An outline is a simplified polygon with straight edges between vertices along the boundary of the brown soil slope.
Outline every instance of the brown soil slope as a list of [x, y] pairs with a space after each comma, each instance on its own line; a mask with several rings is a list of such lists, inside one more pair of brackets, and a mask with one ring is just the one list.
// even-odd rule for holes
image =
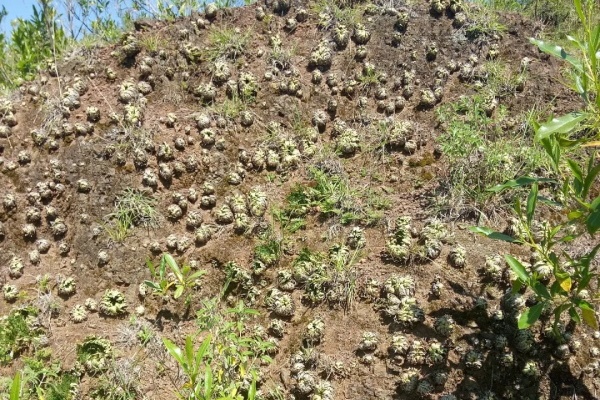
[[[127, 346], [118, 341], [128, 320], [90, 313], [86, 321], [76, 325], [68, 311], [90, 297], [99, 301], [107, 289], [120, 289], [128, 301], [130, 315], [137, 311], [156, 334], [178, 341], [194, 329], [193, 316], [202, 299], [218, 294], [225, 281], [225, 263], [235, 261], [250, 277], [253, 288], [230, 288], [229, 300], [241, 298], [264, 314], [260, 321], [266, 328], [274, 316], [264, 303], [270, 289], [283, 286], [282, 278], [305, 248], [326, 253], [353, 233], [365, 232], [366, 246], [359, 246], [351, 268], [319, 293], [312, 293], [300, 282], [287, 288], [295, 304], [295, 313], [286, 319], [273, 364], [264, 368], [263, 393], [276, 386], [296, 398], [383, 399], [441, 398], [448, 393], [460, 398], [595, 398], [596, 379], [582, 373], [593, 360], [586, 350], [572, 344], [557, 357], [557, 346], [538, 326], [529, 337], [513, 328], [519, 300], [504, 296], [510, 287], [501, 262], [496, 280], [480, 272], [489, 257], [509, 252], [527, 257], [520, 248], [507, 248], [468, 233], [461, 224], [433, 222], [424, 208], [426, 196], [445, 180], [444, 157], [435, 141], [442, 131], [434, 110], [486, 84], [485, 64], [491, 57], [502, 61], [515, 74], [527, 67], [527, 78], [502, 97], [488, 99], [486, 111], [505, 132], [521, 133], [523, 113], [536, 105], [568, 110], [570, 98], [556, 87], [560, 65], [540, 55], [527, 39], [537, 34], [535, 26], [518, 15], [501, 16], [506, 32], [478, 32], [476, 22], [449, 8], [438, 15], [422, 0], [401, 10], [360, 5], [354, 13], [319, 14], [313, 5], [279, 3], [256, 5], [168, 22], [141, 23], [116, 46], [80, 49], [0, 104], [1, 129], [0, 284], [16, 286], [23, 294], [14, 302], [0, 300], [0, 315], [24, 304], [40, 304], [38, 277], [49, 274], [57, 310], [45, 324], [53, 357], [72, 368], [76, 343], [93, 334], [110, 338], [122, 358], [136, 359], [142, 369], [138, 398], [174, 398], [175, 369], [156, 373], [160, 350]], [[144, 260], [157, 260], [164, 251], [207, 271], [189, 304], [140, 295], [138, 285], [151, 277]], [[144, 227], [141, 220], [120, 242], [117, 221], [109, 217], [121, 192], [132, 187], [155, 199], [159, 217], [155, 227]], [[299, 186], [318, 189], [317, 177], [348, 187], [344, 196], [303, 210], [304, 227], [297, 230], [284, 228], [286, 199]], [[317, 317], [325, 323], [324, 334], [305, 368], [314, 378], [329, 381], [334, 392], [320, 395], [312, 389], [303, 391], [294, 364], [308, 323]], [[412, 216], [413, 243], [422, 232], [444, 231], [443, 240], [418, 248], [406, 263], [389, 256], [388, 241], [399, 216]], [[394, 314], [386, 279], [405, 275], [415, 280], [411, 323]], [[254, 249], [268, 229], [284, 248], [280, 260], [264, 270], [255, 267]], [[466, 250], [466, 265], [460, 269], [449, 265], [448, 256], [460, 243]], [[60, 297], [54, 281], [73, 276], [77, 292]], [[265, 193], [268, 210], [253, 210], [249, 193]], [[451, 316], [456, 326], [446, 337], [439, 324]], [[376, 334], [377, 346], [360, 345], [366, 331]], [[82, 395], [94, 385], [94, 377], [83, 376]], [[587, 343], [597, 340], [580, 332], [571, 341]], [[7, 375], [22, 365], [19, 359], [2, 370]], [[404, 338], [410, 346], [405, 352], [397, 343]], [[12, 271], [19, 260], [24, 267], [22, 273]], [[533, 361], [539, 372], [526, 374]], [[234, 209], [240, 197], [243, 210]], [[198, 228], [207, 227], [199, 239]]]

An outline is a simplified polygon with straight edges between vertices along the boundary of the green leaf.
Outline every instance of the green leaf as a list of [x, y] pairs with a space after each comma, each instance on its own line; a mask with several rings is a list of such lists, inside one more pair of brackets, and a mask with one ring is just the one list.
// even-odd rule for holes
[[184, 286], [182, 285], [177, 285], [176, 288], [174, 295], [174, 299], [178, 299], [182, 295], [184, 290]]
[[588, 217], [586, 220], [586, 225], [588, 232], [592, 235], [594, 235], [600, 228], [600, 207], [598, 207], [588, 215]]
[[582, 323], [581, 322], [581, 318], [574, 307], [570, 307], [569, 310], [569, 314], [572, 320], [578, 324]]
[[587, 118], [587, 114], [577, 112], [573, 112], [550, 120], [540, 125], [535, 137], [536, 141], [541, 141], [556, 133], [561, 133], [563, 134], [571, 132], [581, 122]]
[[171, 355], [182, 367], [185, 365], [185, 361], [183, 358], [183, 354], [180, 348], [178, 347], [172, 342], [168, 339], [167, 338], [163, 338], [163, 342], [168, 351]]
[[595, 157], [590, 157], [587, 174], [583, 182], [583, 186], [582, 199], [585, 200], [594, 181], [600, 172], [600, 163], [593, 167], [594, 160], [595, 162]]
[[21, 381], [22, 379], [21, 372], [18, 371], [15, 375], [13, 379], [10, 391], [10, 400], [20, 400], [21, 396]]
[[527, 309], [526, 308], [519, 318], [518, 323], [518, 329], [526, 329], [535, 323], [539, 318], [544, 307], [544, 303], [539, 303]]
[[531, 288], [534, 292], [538, 296], [547, 300], [550, 300], [552, 297], [548, 289], [545, 285], [538, 281], [532, 281], [530, 285]]
[[522, 264], [522, 263], [510, 255], [505, 255], [505, 259], [509, 266], [521, 281], [526, 282], [530, 281], [529, 280], [530, 276], [526, 269]]
[[163, 256], [166, 262], [173, 272], [178, 278], [179, 279], [181, 279], [182, 274], [177, 263], [174, 258], [169, 254], [167, 253]]
[[598, 323], [593, 309], [585, 308], [581, 308], [582, 313], [582, 317], [585, 323], [592, 328], [596, 330], [598, 330]]
[[204, 398], [208, 399], [212, 399], [213, 385], [213, 376], [211, 367], [207, 363], [206, 367], [204, 381]]
[[581, 169], [577, 163], [574, 160], [568, 159], [567, 162], [570, 168], [573, 175], [574, 175], [573, 186], [575, 190], [577, 195], [581, 195], [581, 194], [583, 190], [583, 173]]
[[567, 54], [565, 50], [561, 47], [535, 38], [530, 38], [530, 42], [538, 47], [542, 51], [558, 58], [566, 61], [572, 65], [578, 72], [583, 72], [583, 68], [581, 62], [577, 59]]
[[248, 392], [248, 395], [247, 400], [254, 400], [256, 397], [257, 388], [256, 387], [256, 379], [253, 379], [252, 383]]
[[511, 243], [518, 243], [521, 241], [510, 236], [493, 230], [488, 228], [476, 226], [472, 226], [468, 228], [472, 232], [484, 235], [491, 239], [500, 240]]
[[538, 192], [538, 187], [537, 183], [534, 183], [531, 188], [527, 201], [527, 216], [528, 226], [529, 224], [530, 226], [534, 216], [537, 200]]
[[523, 177], [519, 177], [519, 178], [507, 181], [505, 183], [494, 186], [490, 188], [486, 189], [486, 191], [498, 193], [506, 189], [511, 189], [517, 187], [527, 186], [537, 182], [557, 182], [553, 179], [545, 178]]
[[155, 268], [153, 263], [149, 260], [148, 261], [147, 259], [146, 264], [150, 271], [153, 276], [155, 276]]
[[156, 290], [157, 291], [161, 291], [162, 288], [156, 283], [152, 281], [146, 280], [145, 279], [144, 284], [152, 289]]
[[196, 365], [200, 365], [204, 356], [210, 345], [211, 340], [211, 336], [210, 335], [205, 338], [205, 339], [202, 344], [196, 352], [195, 357], [195, 361]]

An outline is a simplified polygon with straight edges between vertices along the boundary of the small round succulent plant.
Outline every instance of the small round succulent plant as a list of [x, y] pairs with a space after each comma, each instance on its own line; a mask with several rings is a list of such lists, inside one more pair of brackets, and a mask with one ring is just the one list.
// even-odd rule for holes
[[87, 318], [88, 314], [86, 309], [83, 305], [79, 304], [76, 304], [72, 309], [70, 313], [72, 319], [74, 323], [79, 323], [83, 322], [88, 319]]
[[309, 60], [309, 66], [316, 68], [328, 69], [332, 63], [332, 58], [333, 54], [329, 46], [329, 42], [326, 40], [321, 40], [317, 46], [311, 53]]
[[24, 239], [28, 240], [32, 240], [35, 239], [37, 232], [35, 225], [31, 224], [24, 224], [21, 229]]
[[127, 303], [125, 298], [123, 294], [119, 291], [115, 289], [107, 289], [101, 299], [99, 306], [99, 311], [103, 314], [109, 316], [118, 316], [127, 313]]
[[67, 233], [68, 229], [66, 224], [61, 218], [57, 218], [53, 221], [52, 221], [50, 225], [50, 229], [55, 238], [60, 238], [64, 236]]
[[426, 379], [423, 379], [419, 381], [417, 385], [416, 390], [417, 395], [423, 398], [428, 398], [433, 392], [435, 388], [434, 387], [430, 381]]
[[96, 312], [98, 309], [98, 304], [96, 300], [92, 298], [87, 298], [84, 303], [85, 308], [89, 311], [92, 312]]
[[430, 342], [427, 351], [427, 361], [431, 364], [440, 364], [445, 360], [447, 352], [446, 348], [439, 342], [434, 340], [435, 341]]
[[283, 337], [285, 333], [285, 325], [286, 325], [284, 321], [279, 319], [272, 319], [268, 329], [270, 334], [277, 338], [283, 338]]
[[353, 227], [346, 239], [346, 243], [348, 247], [355, 250], [360, 249], [366, 246], [366, 240], [365, 236], [364, 231], [361, 227]]
[[21, 257], [13, 256], [10, 261], [8, 267], [8, 273], [11, 278], [15, 279], [20, 277], [23, 275], [24, 267]]
[[320, 343], [323, 338], [325, 329], [325, 325], [323, 320], [319, 318], [316, 318], [309, 322], [303, 335], [304, 341], [309, 344], [312, 345]]
[[450, 252], [448, 256], [448, 260], [451, 265], [456, 268], [464, 268], [466, 264], [466, 249], [460, 245], [455, 246]]
[[364, 45], [368, 43], [371, 37], [371, 34], [362, 23], [357, 23], [354, 28], [354, 32], [353, 33], [352, 38], [357, 45]]
[[167, 217], [172, 220], [175, 221], [179, 220], [183, 215], [183, 211], [179, 205], [175, 204], [172, 204], [167, 207]]
[[286, 318], [294, 316], [295, 311], [295, 306], [294, 302], [292, 298], [289, 294], [282, 292], [277, 289], [271, 289], [271, 290], [265, 301], [267, 306], [275, 315]]
[[419, 371], [415, 368], [411, 367], [403, 370], [399, 377], [398, 386], [401, 392], [410, 393], [415, 391], [419, 382], [419, 378], [420, 376]]
[[338, 136], [336, 143], [336, 151], [344, 155], [352, 155], [360, 149], [360, 138], [357, 132], [353, 129], [347, 128]]
[[379, 342], [377, 334], [373, 332], [363, 332], [361, 340], [358, 346], [358, 351], [369, 352], [375, 351]]
[[70, 277], [67, 277], [63, 279], [59, 279], [58, 286], [58, 294], [65, 297], [72, 296], [76, 291], [76, 284], [74, 278]]
[[437, 318], [434, 324], [434, 328], [436, 332], [445, 337], [450, 337], [454, 331], [456, 326], [455, 322], [451, 316], [446, 314], [441, 316]]
[[204, 224], [195, 230], [194, 234], [194, 238], [197, 245], [203, 245], [207, 243], [212, 237], [215, 231], [214, 227], [211, 225]]
[[102, 250], [98, 253], [97, 257], [99, 266], [100, 265], [104, 265], [108, 264], [110, 260], [110, 256], [108, 252], [106, 250]]
[[502, 277], [503, 271], [504, 270], [503, 265], [503, 260], [501, 256], [497, 254], [493, 256], [486, 256], [484, 268], [484, 272], [486, 276], [495, 281], [499, 281]]
[[385, 293], [392, 294], [399, 298], [410, 297], [414, 295], [415, 291], [415, 283], [413, 279], [409, 276], [405, 275], [393, 275], [385, 281], [383, 287]]
[[220, 224], [229, 224], [233, 222], [234, 220], [234, 214], [231, 209], [229, 205], [225, 204], [222, 205], [222, 206], [215, 210], [215, 222], [216, 222]]
[[19, 294], [18, 288], [14, 285], [8, 284], [4, 284], [3, 287], [3, 296], [5, 300], [6, 301], [10, 303], [15, 301], [17, 298]]
[[463, 360], [464, 362], [466, 367], [470, 369], [481, 369], [483, 366], [483, 356], [480, 352], [473, 350], [469, 350], [465, 355]]

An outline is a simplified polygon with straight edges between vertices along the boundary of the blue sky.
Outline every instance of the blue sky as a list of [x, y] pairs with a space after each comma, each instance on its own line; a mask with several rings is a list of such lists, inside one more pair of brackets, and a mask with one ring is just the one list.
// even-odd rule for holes
[[32, 14], [32, 5], [37, 3], [35, 0], [0, 0], [0, 10], [4, 6], [9, 14], [2, 23], [1, 30], [6, 32], [10, 30], [10, 21], [20, 17], [25, 18]]

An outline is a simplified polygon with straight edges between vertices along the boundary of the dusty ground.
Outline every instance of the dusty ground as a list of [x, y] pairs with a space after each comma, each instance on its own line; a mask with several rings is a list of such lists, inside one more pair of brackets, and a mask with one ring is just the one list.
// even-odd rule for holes
[[[0, 208], [0, 220], [5, 234], [0, 240], [1, 283], [15, 285], [26, 294], [13, 303], [0, 300], [0, 314], [38, 299], [36, 275], [71, 276], [76, 279], [77, 293], [67, 298], [55, 297], [62, 311], [47, 323], [52, 358], [61, 361], [64, 369], [73, 367], [76, 344], [92, 333], [114, 341], [118, 357], [138, 360], [143, 372], [139, 390], [140, 399], [174, 398], [173, 370], [156, 374], [158, 352], [118, 342], [128, 318], [107, 318], [92, 312], [84, 323], [74, 325], [68, 310], [90, 297], [99, 300], [106, 289], [116, 288], [125, 293], [131, 314], [139, 303], [146, 307], [142, 317], [158, 335], [178, 341], [194, 330], [193, 311], [203, 298], [217, 295], [225, 279], [221, 266], [231, 260], [249, 270], [258, 239], [253, 228], [240, 235], [224, 224], [206, 245], [196, 245], [183, 217], [175, 222], [164, 217], [157, 229], [135, 228], [122, 243], [113, 242], [103, 227], [117, 196], [124, 188], [146, 188], [158, 202], [158, 211], [165, 217], [174, 192], [186, 195], [209, 181], [215, 184], [218, 209], [236, 190], [245, 193], [259, 185], [268, 196], [269, 210], [263, 218], [281, 239], [282, 230], [269, 211], [284, 207], [287, 195], [297, 183], [310, 184], [309, 168], [326, 162], [338, 167], [354, 188], [367, 188], [387, 205], [380, 220], [364, 228], [367, 242], [356, 263], [358, 294], [372, 278], [382, 283], [393, 274], [411, 275], [416, 283], [415, 297], [425, 313], [424, 321], [406, 329], [394, 323], [378, 311], [381, 300], [357, 297], [348, 309], [326, 303], [307, 305], [299, 288], [292, 292], [296, 307], [272, 364], [265, 368], [264, 389], [280, 384], [288, 394], [294, 392], [295, 378], [290, 372], [290, 356], [302, 346], [302, 334], [310, 320], [318, 316], [325, 322], [325, 334], [317, 350], [323, 360], [341, 361], [346, 368], [340, 376], [321, 375], [332, 382], [335, 399], [412, 399], [418, 395], [399, 390], [399, 376], [409, 367], [418, 369], [422, 380], [439, 371], [447, 373], [447, 383], [435, 386], [429, 399], [452, 393], [458, 398], [596, 399], [597, 377], [583, 372], [594, 360], [587, 348], [600, 345], [584, 327], [575, 334], [583, 348], [563, 360], [553, 356], [556, 345], [535, 328], [532, 351], [515, 350], [516, 329], [510, 321], [491, 318], [509, 287], [505, 280], [490, 282], [480, 274], [486, 256], [508, 253], [528, 257], [524, 250], [483, 239], [465, 230], [473, 221], [445, 222], [453, 237], [434, 260], [402, 266], [385, 258], [387, 236], [397, 216], [410, 215], [418, 228], [431, 216], [426, 207], [429, 195], [445, 178], [445, 160], [436, 153], [436, 139], [442, 128], [437, 123], [435, 107], [475, 92], [472, 82], [461, 80], [455, 71], [442, 82], [443, 98], [434, 108], [419, 106], [420, 91], [434, 86], [436, 69], [454, 61], [460, 66], [472, 62], [475, 68], [483, 64], [491, 48], [500, 50], [497, 56], [517, 72], [524, 57], [532, 59], [524, 89], [500, 100], [514, 118], [535, 105], [550, 105], [549, 113], [570, 109], [574, 100], [558, 87], [559, 65], [543, 56], [527, 41], [540, 29], [516, 14], [501, 16], [509, 31], [469, 40], [447, 15], [433, 16], [427, 3], [421, 1], [407, 8], [411, 19], [397, 46], [392, 46], [396, 16], [383, 12], [360, 16], [370, 34], [365, 61], [355, 59], [357, 45], [351, 39], [345, 49], [333, 50], [331, 67], [322, 69], [322, 83], [312, 83], [311, 51], [333, 31], [317, 28], [318, 16], [307, 6], [309, 17], [292, 31], [284, 30], [286, 19], [295, 17], [302, 5], [294, 5], [288, 13], [257, 21], [256, 5], [222, 12], [202, 30], [192, 24], [199, 16], [170, 23], [156, 22], [149, 30], [133, 32], [142, 52], [123, 62], [111, 52], [122, 50], [121, 45], [80, 50], [58, 65], [58, 76], [46, 73], [11, 96], [17, 122], [9, 138], [0, 138], [0, 185], [3, 197], [13, 195], [17, 208]], [[202, 104], [192, 90], [214, 78], [209, 61], [193, 62], [183, 56], [185, 46], [210, 47], [210, 32], [225, 28], [251, 33], [244, 52], [235, 60], [227, 59], [232, 79], [250, 72], [258, 82], [256, 100], [247, 107], [254, 119], [252, 126], [243, 126], [239, 117], [219, 119], [227, 95], [225, 85], [217, 86], [214, 104]], [[192, 239], [189, 248], [174, 253], [179, 260], [193, 260], [207, 272], [188, 309], [181, 303], [138, 296], [138, 284], [151, 277], [144, 262], [167, 250], [167, 236]], [[342, 225], [339, 218], [322, 218], [313, 209], [303, 230], [286, 235], [288, 250], [277, 264], [255, 281], [261, 292], [254, 306], [264, 313], [260, 320], [267, 327], [270, 317], [263, 300], [269, 288], [277, 286], [277, 271], [288, 268], [302, 248], [323, 251], [344, 241], [354, 224]], [[259, 170], [239, 164], [243, 150], [251, 154], [268, 139], [268, 124], [276, 122], [281, 126], [276, 136], [293, 139], [302, 153], [302, 132], [312, 125], [314, 111], [325, 110], [330, 100], [337, 101], [336, 113], [325, 113], [326, 129], [317, 136], [315, 155], [304, 154], [299, 165]], [[386, 88], [386, 105], [406, 88], [395, 84], [405, 70], [416, 72], [411, 84], [415, 93], [388, 116], [397, 121], [412, 121], [416, 152], [391, 151], [380, 158], [370, 149], [377, 121], [388, 117], [377, 108], [376, 89]], [[441, 341], [447, 349], [447, 360], [437, 365], [395, 363], [387, 353], [393, 335], [400, 333], [425, 342]], [[119, 100], [119, 87], [125, 80], [150, 82], [152, 88], [137, 127], [110, 122], [111, 111], [122, 115], [125, 106]], [[157, 148], [165, 142], [171, 146], [174, 156], [168, 166], [195, 158], [199, 166], [149, 188], [141, 183], [145, 169], [158, 174]], [[334, 117], [358, 131], [362, 149], [344, 157], [335, 154]], [[370, 87], [358, 87], [351, 97], [342, 90], [367, 61], [388, 77]], [[88, 85], [75, 108], [61, 118], [54, 107], [78, 77]], [[280, 33], [283, 49], [291, 51], [290, 67], [279, 71], [270, 60], [270, 36]], [[86, 109], [94, 105], [101, 111], [91, 133], [66, 135], [62, 124], [86, 123]], [[207, 112], [218, 143], [203, 146], [193, 115]], [[380, 342], [367, 363], [356, 351], [363, 334], [374, 331]], [[22, 232], [28, 208], [42, 212], [35, 239], [24, 240]], [[69, 227], [64, 237], [54, 237], [45, 216], [50, 205]], [[440, 336], [433, 327], [436, 317], [452, 315], [458, 327], [449, 339]], [[447, 263], [448, 252], [458, 243], [467, 249], [467, 267], [458, 270]], [[141, 132], [147, 139], [147, 167], [135, 167], [132, 150], [143, 145], [130, 139]], [[37, 265], [29, 263], [29, 254], [43, 238], [51, 243]], [[202, 208], [199, 200], [187, 204], [187, 214], [198, 210], [207, 224], [214, 220], [214, 210]], [[23, 276], [11, 279], [7, 266], [16, 255], [25, 265]], [[282, 94], [279, 87], [294, 77], [302, 90], [294, 95]], [[473, 350], [482, 356], [480, 368], [466, 368], [465, 355]], [[530, 359], [538, 363], [540, 377], [527, 377], [521, 370]], [[45, 131], [50, 137], [41, 147], [34, 144], [31, 131]], [[241, 168], [244, 177], [239, 185], [228, 184], [226, 175]], [[46, 199], [28, 201], [32, 191], [43, 192], [45, 183], [51, 193]], [[0, 370], [8, 376], [23, 364], [19, 358]], [[426, 47], [434, 42], [438, 52], [435, 60], [426, 61]], [[431, 295], [431, 284], [438, 279], [444, 285], [440, 297]], [[94, 386], [94, 378], [83, 377], [82, 393]], [[500, 358], [509, 352], [514, 355], [513, 363], [501, 365]], [[69, 254], [59, 254], [59, 242], [69, 243]], [[90, 191], [77, 190], [81, 178], [91, 185]], [[98, 256], [104, 250], [109, 256], [108, 264], [99, 263]], [[152, 62], [149, 74], [144, 72], [146, 57]], [[363, 108], [356, 107], [360, 96], [367, 97]], [[505, 345], [496, 345], [499, 335], [508, 339]], [[175, 150], [175, 139], [183, 139], [184, 146]], [[18, 161], [23, 154], [29, 155], [31, 162]], [[328, 86], [326, 81], [335, 77], [338, 83]], [[157, 241], [159, 252], [149, 251]], [[175, 115], [173, 125], [164, 121]], [[107, 68], [116, 74], [109, 80]], [[353, 202], [368, 202], [359, 196]]]

